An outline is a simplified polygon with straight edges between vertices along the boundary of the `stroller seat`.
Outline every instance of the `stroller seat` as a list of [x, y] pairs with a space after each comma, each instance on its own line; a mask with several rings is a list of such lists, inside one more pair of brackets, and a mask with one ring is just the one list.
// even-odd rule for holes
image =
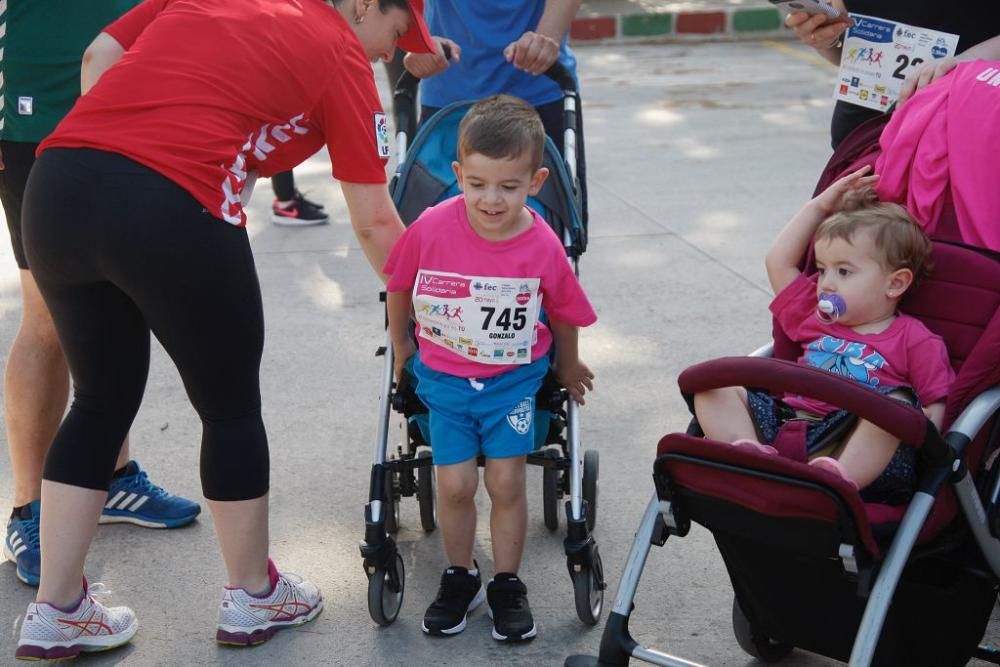
[[729, 357], [691, 366], [677, 380], [689, 404], [696, 393], [720, 387], [741, 386], [808, 396], [839, 406], [897, 436], [903, 445], [918, 448], [918, 489], [910, 504], [897, 506], [865, 503], [852, 484], [835, 474], [783, 456], [764, 453], [753, 447], [703, 439], [695, 421], [687, 433], [668, 434], [659, 441], [653, 473], [656, 492], [642, 519], [604, 636], [599, 661], [583, 655], [568, 658], [567, 666], [626, 665], [630, 656], [661, 665], [694, 664], [638, 645], [628, 634], [628, 619], [648, 545], [663, 545], [671, 534], [683, 538], [693, 520], [711, 530], [732, 582], [734, 593], [733, 622], [737, 643], [751, 655], [772, 663], [799, 648], [858, 665], [945, 667], [964, 665], [977, 650], [996, 601], [1000, 577], [997, 500], [1000, 489], [1000, 465], [986, 470], [986, 457], [1000, 446], [1000, 259], [991, 252], [952, 243], [934, 241], [935, 271], [909, 295], [901, 307], [945, 339], [957, 377], [947, 399], [943, 436], [920, 410], [882, 395], [848, 378], [794, 362], [799, 350], [776, 329], [774, 352], [779, 358]]

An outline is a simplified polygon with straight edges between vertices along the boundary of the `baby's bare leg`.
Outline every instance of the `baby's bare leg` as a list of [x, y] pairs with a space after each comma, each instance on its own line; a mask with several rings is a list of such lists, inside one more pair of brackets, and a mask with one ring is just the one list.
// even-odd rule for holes
[[868, 421], [861, 420], [855, 430], [846, 441], [841, 452], [837, 458], [846, 470], [849, 478], [861, 489], [865, 488], [879, 477], [889, 463], [900, 443], [899, 439]]
[[746, 390], [742, 387], [725, 387], [696, 394], [694, 400], [696, 417], [707, 438], [724, 442], [731, 442], [741, 439], [759, 440], [750, 413]]
[[[888, 465], [900, 444], [900, 439], [866, 420], [860, 420], [856, 428], [846, 440], [837, 458], [846, 470], [850, 479], [855, 482], [859, 489], [863, 489], [877, 479]], [[888, 395], [892, 398], [910, 404], [909, 396], [902, 392], [895, 392]]]

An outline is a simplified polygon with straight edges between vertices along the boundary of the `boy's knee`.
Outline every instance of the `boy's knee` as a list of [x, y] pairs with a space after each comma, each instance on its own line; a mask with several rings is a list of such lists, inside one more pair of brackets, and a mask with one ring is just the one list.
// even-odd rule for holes
[[438, 475], [437, 485], [438, 502], [445, 503], [449, 505], [461, 505], [473, 502], [478, 484], [478, 476], [474, 479], [464, 476], [452, 476]]
[[525, 466], [505, 466], [500, 469], [487, 470], [486, 481], [486, 486], [492, 502], [496, 504], [508, 504], [524, 498], [526, 494], [525, 481]]

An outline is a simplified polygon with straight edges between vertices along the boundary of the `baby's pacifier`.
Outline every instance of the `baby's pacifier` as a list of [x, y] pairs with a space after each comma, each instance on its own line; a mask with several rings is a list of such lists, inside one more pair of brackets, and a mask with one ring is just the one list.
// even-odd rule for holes
[[825, 323], [831, 323], [835, 322], [846, 313], [846, 303], [840, 295], [835, 293], [827, 293], [823, 292], [818, 298], [817, 311], [816, 315], [819, 320]]

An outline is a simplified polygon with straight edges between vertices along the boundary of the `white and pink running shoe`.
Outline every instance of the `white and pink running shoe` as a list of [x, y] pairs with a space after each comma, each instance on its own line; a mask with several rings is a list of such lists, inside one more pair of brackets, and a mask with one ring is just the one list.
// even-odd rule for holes
[[109, 650], [128, 643], [136, 633], [138, 626], [136, 615], [129, 607], [119, 607], [109, 608], [96, 601], [89, 593], [87, 581], [83, 579], [84, 595], [74, 610], [67, 611], [61, 610], [46, 603], [29, 603], [21, 628], [16, 657], [23, 660], [63, 660], [77, 657], [82, 652], [93, 652]]
[[301, 625], [313, 620], [323, 609], [323, 600], [319, 589], [312, 583], [296, 575], [279, 573], [270, 559], [268, 569], [271, 586], [271, 592], [259, 596], [248, 593], [245, 589], [225, 587], [219, 611], [216, 641], [222, 644], [242, 646], [256, 645], [269, 641], [278, 630]]

